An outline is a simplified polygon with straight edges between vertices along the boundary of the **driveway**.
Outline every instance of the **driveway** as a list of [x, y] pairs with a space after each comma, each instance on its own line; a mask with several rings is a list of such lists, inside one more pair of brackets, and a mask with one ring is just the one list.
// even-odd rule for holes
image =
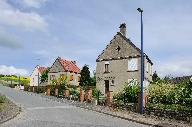
[[19, 115], [15, 118], [1, 125], [0, 126], [3, 127], [147, 127], [147, 126], [121, 119], [106, 115], [92, 111], [87, 110], [76, 107], [69, 104], [63, 103], [58, 102], [47, 99], [35, 94], [16, 90], [0, 85], [0, 93], [4, 94], [5, 95], [11, 100], [22, 107], [22, 111], [20, 115]]

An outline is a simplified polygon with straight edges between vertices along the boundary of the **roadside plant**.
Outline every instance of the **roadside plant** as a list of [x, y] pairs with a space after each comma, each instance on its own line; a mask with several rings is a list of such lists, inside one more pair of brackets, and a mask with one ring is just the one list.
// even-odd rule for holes
[[137, 96], [140, 91], [140, 87], [138, 83], [133, 80], [131, 82], [127, 83], [125, 83], [124, 88], [123, 90], [115, 95], [114, 95], [113, 99], [115, 103], [123, 104], [130, 103], [136, 103], [137, 101]]

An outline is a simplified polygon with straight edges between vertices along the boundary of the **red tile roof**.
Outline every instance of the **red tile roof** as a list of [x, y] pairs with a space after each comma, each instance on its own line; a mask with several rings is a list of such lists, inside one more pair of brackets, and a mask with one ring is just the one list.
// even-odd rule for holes
[[48, 69], [45, 67], [40, 67], [39, 65], [38, 70], [40, 74], [41, 74]]
[[78, 73], [80, 73], [80, 70], [74, 62], [63, 59], [62, 59], [59, 57], [58, 59], [59, 61], [66, 71]]

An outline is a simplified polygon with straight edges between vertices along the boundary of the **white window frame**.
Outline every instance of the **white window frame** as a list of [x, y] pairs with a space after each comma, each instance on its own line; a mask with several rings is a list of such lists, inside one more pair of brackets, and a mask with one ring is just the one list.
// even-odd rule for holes
[[[128, 71], [134, 71], [138, 70], [138, 58], [129, 58], [128, 61]], [[136, 63], [134, 63], [134, 62], [135, 62]], [[131, 64], [131, 65], [130, 66], [130, 64]], [[135, 64], [135, 67], [134, 65]], [[134, 66], [134, 67], [133, 68], [133, 66]]]
[[[104, 66], [104, 72], [108, 72], [109, 72], [109, 61], [105, 61]], [[105, 66], [108, 65], [108, 71], [106, 71], [106, 70]]]

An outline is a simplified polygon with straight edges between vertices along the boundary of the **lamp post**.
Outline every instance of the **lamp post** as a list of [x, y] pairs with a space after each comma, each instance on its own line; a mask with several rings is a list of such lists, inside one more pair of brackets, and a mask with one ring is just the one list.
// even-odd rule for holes
[[138, 10], [139, 13], [140, 11], [141, 17], [141, 104], [140, 108], [141, 106], [140, 113], [143, 114], [144, 112], [144, 106], [143, 103], [144, 105], [143, 99], [144, 95], [143, 94], [143, 89], [144, 75], [144, 60], [143, 45], [143, 10], [140, 8], [136, 9]]

